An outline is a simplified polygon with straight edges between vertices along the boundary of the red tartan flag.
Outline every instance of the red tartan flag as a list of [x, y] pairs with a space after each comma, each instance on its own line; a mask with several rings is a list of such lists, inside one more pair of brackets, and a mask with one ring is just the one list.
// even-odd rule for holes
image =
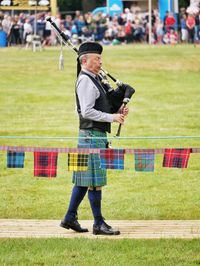
[[124, 156], [125, 150], [123, 149], [101, 149], [100, 152], [100, 156], [101, 168], [104, 169], [116, 169], [123, 170], [124, 168]]
[[56, 177], [57, 173], [57, 163], [58, 153], [56, 152], [34, 152], [34, 176], [43, 177]]
[[191, 148], [178, 148], [180, 149], [174, 148], [170, 149], [169, 147], [169, 149], [165, 149], [164, 154], [163, 163], [163, 167], [167, 167], [182, 168], [187, 168], [189, 158], [191, 150]]

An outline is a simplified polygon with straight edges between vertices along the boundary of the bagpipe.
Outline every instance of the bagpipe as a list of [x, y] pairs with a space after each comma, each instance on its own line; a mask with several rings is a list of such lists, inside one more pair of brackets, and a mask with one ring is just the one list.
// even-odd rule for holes
[[[135, 89], [131, 87], [131, 86], [120, 81], [111, 75], [111, 74], [101, 67], [99, 74], [98, 74], [102, 85], [108, 96], [112, 106], [112, 111], [113, 113], [117, 112], [120, 108], [120, 107], [124, 108], [128, 103], [135, 92]], [[60, 30], [56, 24], [49, 15], [47, 18], [46, 16], [46, 21], [50, 23], [52, 27], [55, 31], [57, 35], [61, 42], [68, 46], [72, 49], [78, 54], [78, 50], [71, 41], [69, 36], [67, 36], [64, 32]], [[112, 87], [107, 77], [109, 77], [117, 86], [116, 90]], [[120, 136], [121, 128], [121, 124], [119, 124], [118, 130], [116, 136]]]

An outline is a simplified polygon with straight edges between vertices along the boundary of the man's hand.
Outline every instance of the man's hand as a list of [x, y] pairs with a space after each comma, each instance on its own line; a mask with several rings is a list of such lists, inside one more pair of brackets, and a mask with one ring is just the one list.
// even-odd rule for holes
[[124, 114], [113, 114], [113, 121], [116, 122], [121, 123], [119, 124], [124, 124]]
[[129, 108], [123, 104], [122, 104], [118, 112], [119, 113], [125, 115], [123, 116], [127, 116], [129, 112]]

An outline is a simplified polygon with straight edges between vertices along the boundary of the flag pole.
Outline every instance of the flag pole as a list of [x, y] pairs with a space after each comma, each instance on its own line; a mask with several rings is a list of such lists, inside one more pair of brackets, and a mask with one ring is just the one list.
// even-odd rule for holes
[[171, 12], [171, 0], [168, 0], [168, 11]]
[[109, 16], [110, 10], [110, 5], [109, 0], [106, 1], [107, 5], [107, 13]]
[[152, 44], [152, 0], [149, 0], [148, 2], [149, 16], [149, 44]]
[[35, 11], [34, 18], [35, 16], [34, 25], [34, 35], [38, 34], [37, 33], [37, 10], [38, 0], [37, 0], [35, 6]]

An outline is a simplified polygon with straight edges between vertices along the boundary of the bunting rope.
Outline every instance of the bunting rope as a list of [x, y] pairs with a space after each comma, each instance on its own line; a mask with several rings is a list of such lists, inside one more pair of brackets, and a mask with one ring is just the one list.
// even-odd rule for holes
[[[99, 148], [57, 148], [39, 147], [35, 147], [11, 146], [0, 146], [0, 151], [9, 151], [11, 150], [15, 152], [49, 152], [68, 153], [72, 153], [91, 154], [100, 154], [101, 149]], [[134, 148], [136, 149], [127, 148], [123, 149], [125, 152], [125, 154], [129, 154], [142, 153], [146, 149], [142, 149]], [[155, 154], [163, 154], [166, 148], [158, 148], [154, 149], [154, 151]], [[191, 153], [200, 153], [200, 148], [191, 148]]]
[[[100, 154], [100, 149], [98, 148], [58, 148], [38, 147], [34, 147], [12, 146], [0, 146], [0, 151], [7, 151], [11, 150], [17, 152], [51, 152], [68, 153]], [[89, 137], [89, 136], [86, 138], [91, 139], [104, 139], [113, 140], [111, 139], [120, 140], [154, 140], [179, 139], [200, 139], [200, 136], [141, 136], [119, 137], [115, 137], [117, 136], [111, 137]], [[73, 139], [75, 140], [82, 139], [82, 137], [60, 137], [38, 136], [0, 136], [0, 139], [41, 139], [43, 140], [48, 139], [69, 140]], [[126, 154], [132, 154], [139, 153], [141, 149], [136, 149], [126, 148], [124, 149]], [[166, 148], [158, 148], [154, 149], [155, 153], [156, 154], [163, 154]], [[191, 148], [191, 152], [194, 153], [200, 153], [200, 148]]]

